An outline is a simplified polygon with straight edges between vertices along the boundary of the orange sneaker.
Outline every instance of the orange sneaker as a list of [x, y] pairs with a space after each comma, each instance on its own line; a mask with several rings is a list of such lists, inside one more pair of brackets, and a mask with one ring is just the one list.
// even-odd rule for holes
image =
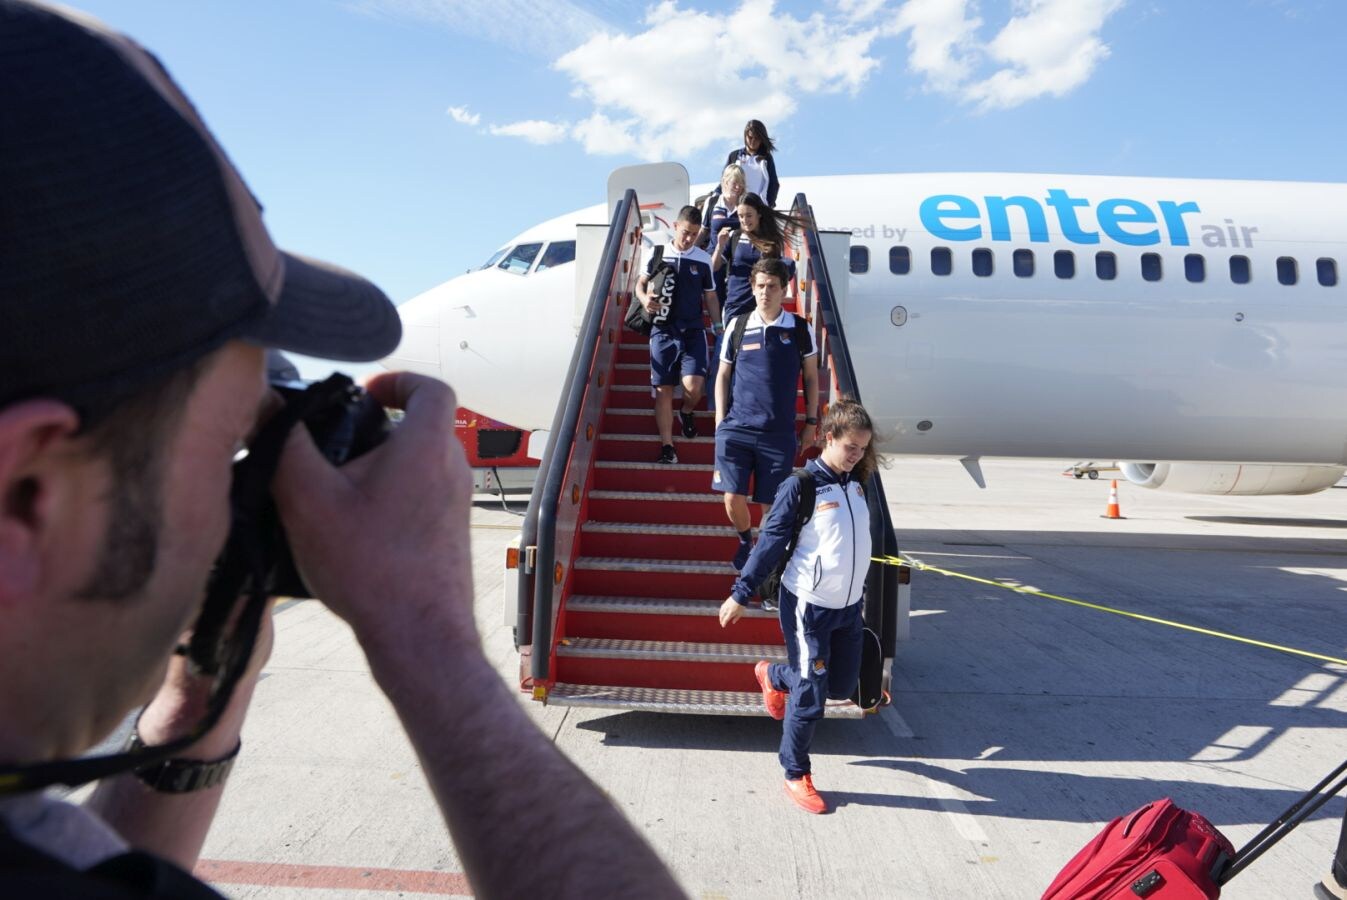
[[785, 780], [784, 785], [786, 793], [796, 805], [808, 812], [816, 814], [820, 814], [828, 812], [827, 804], [814, 788], [811, 775], [807, 774], [796, 780]]
[[773, 719], [780, 720], [784, 719], [786, 704], [786, 692], [775, 689], [770, 680], [769, 674], [770, 662], [766, 660], [760, 660], [755, 666], [754, 672], [763, 694], [763, 700], [766, 711]]

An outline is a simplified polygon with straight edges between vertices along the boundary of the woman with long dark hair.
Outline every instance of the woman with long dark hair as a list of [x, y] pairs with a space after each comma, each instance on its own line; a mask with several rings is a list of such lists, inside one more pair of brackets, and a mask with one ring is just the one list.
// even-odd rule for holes
[[805, 492], [813, 491], [813, 512], [800, 530], [782, 571], [777, 598], [788, 663], [758, 662], [754, 668], [769, 716], [784, 721], [779, 758], [785, 772], [785, 790], [791, 800], [806, 811], [823, 814], [829, 807], [813, 786], [809, 749], [815, 725], [823, 716], [827, 699], [845, 699], [853, 695], [859, 679], [863, 636], [862, 599], [871, 556], [870, 518], [864, 488], [877, 463], [871, 418], [859, 403], [843, 397], [830, 406], [819, 427], [825, 443], [821, 456], [807, 462], [803, 476], [789, 477], [779, 486], [772, 506], [763, 521], [759, 539], [720, 610], [722, 628], [738, 620], [753, 594], [786, 554]]
[[786, 263], [792, 285], [795, 277], [794, 261], [785, 256], [788, 228], [805, 227], [807, 223], [789, 214], [776, 211], [757, 194], [750, 192], [744, 195], [737, 208], [739, 229], [723, 229], [718, 233], [712, 256], [712, 269], [717, 272], [723, 264], [727, 267], [725, 300], [722, 305], [722, 320], [727, 323], [736, 315], [753, 310], [755, 304], [751, 284], [752, 266], [762, 257], [779, 257]]
[[748, 191], [766, 199], [768, 207], [775, 207], [779, 186], [774, 159], [775, 143], [769, 135], [765, 126], [760, 120], [752, 119], [745, 125], [743, 137], [744, 146], [729, 153], [725, 165], [737, 163], [744, 171]]

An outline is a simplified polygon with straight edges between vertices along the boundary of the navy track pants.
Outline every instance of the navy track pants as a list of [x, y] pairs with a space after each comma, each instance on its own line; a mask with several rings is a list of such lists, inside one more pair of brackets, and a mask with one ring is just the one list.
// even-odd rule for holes
[[833, 609], [800, 602], [794, 594], [782, 586], [779, 595], [780, 621], [790, 662], [773, 664], [768, 671], [773, 687], [789, 692], [779, 757], [788, 779], [794, 780], [811, 773], [809, 750], [816, 722], [823, 717], [827, 699], [847, 699], [855, 692], [859, 676], [863, 632], [862, 605], [859, 601], [841, 609]]

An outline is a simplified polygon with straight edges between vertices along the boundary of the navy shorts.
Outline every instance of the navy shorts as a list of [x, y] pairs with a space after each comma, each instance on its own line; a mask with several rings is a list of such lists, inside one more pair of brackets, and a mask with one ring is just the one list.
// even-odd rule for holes
[[651, 384], [656, 387], [678, 385], [682, 377], [695, 376], [706, 377], [708, 363], [708, 349], [705, 328], [692, 328], [684, 330], [671, 330], [653, 329], [650, 335], [649, 344], [651, 363]]
[[791, 474], [799, 443], [794, 433], [755, 433], [721, 425], [715, 433], [715, 469], [712, 484], [713, 491], [749, 496], [750, 474], [753, 479], [752, 500], [761, 504], [770, 504], [774, 499], [778, 487]]

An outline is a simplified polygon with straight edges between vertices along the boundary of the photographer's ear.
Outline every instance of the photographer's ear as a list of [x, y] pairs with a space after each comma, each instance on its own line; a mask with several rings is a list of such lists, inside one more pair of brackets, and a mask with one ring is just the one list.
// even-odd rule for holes
[[67, 474], [82, 461], [72, 442], [80, 423], [75, 410], [54, 400], [32, 400], [13, 404], [0, 410], [0, 607], [9, 605], [38, 590], [43, 574], [42, 565], [54, 533], [61, 531], [60, 524], [70, 513], [70, 503], [79, 503], [78, 489]]

